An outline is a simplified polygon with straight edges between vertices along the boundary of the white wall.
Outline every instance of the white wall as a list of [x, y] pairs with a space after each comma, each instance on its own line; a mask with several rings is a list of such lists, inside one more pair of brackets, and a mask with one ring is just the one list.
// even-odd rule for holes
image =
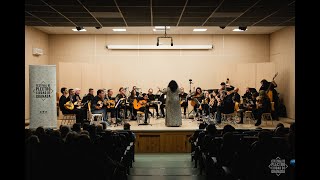
[[[45, 65], [49, 64], [49, 42], [48, 35], [45, 33], [39, 30], [32, 27], [26, 26], [25, 27], [25, 119], [30, 119], [29, 96], [29, 65]], [[33, 48], [38, 48], [43, 49], [43, 55], [39, 56], [35, 56], [31, 53]]]
[[286, 105], [288, 117], [295, 119], [295, 27], [287, 27], [275, 32], [270, 35], [270, 60], [275, 64], [276, 70], [279, 74], [276, 79], [275, 79], [278, 85], [277, 89], [280, 94], [280, 96], [283, 100], [285, 105]]
[[[199, 86], [205, 89], [219, 87], [220, 82], [225, 81], [227, 77], [230, 78], [231, 83], [237, 86], [241, 85], [241, 93], [246, 86], [254, 86], [258, 83], [255, 77], [256, 69], [256, 65], [251, 63], [262, 63], [269, 62], [269, 35], [177, 35], [173, 36], [174, 44], [214, 44], [214, 50], [108, 50], [105, 45], [112, 44], [155, 44], [157, 36], [153, 35], [49, 35], [50, 51], [50, 64], [56, 64], [59, 72], [62, 68], [64, 72], [58, 77], [58, 83], [60, 86], [75, 87], [83, 87], [82, 95], [86, 93], [89, 87], [98, 88], [112, 88], [117, 91], [121, 85], [130, 88], [134, 85], [141, 87], [144, 92], [149, 88], [166, 87], [169, 81], [173, 79], [187, 90], [189, 90], [189, 79], [193, 79], [193, 86]], [[85, 63], [80, 65], [75, 65], [71, 67], [75, 63]], [[62, 63], [71, 63], [70, 67], [66, 64], [62, 65]], [[273, 73], [267, 74], [271, 79]], [[86, 68], [81, 71], [79, 74], [80, 68]], [[63, 81], [60, 80], [64, 77]]]

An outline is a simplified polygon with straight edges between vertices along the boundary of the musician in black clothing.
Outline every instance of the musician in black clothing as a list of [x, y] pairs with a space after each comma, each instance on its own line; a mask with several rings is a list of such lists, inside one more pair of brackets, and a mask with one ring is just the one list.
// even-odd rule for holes
[[166, 103], [166, 94], [163, 93], [159, 98], [159, 100], [161, 103], [160, 108], [162, 116], [162, 118], [165, 118], [165, 114], [164, 110]]
[[[270, 113], [272, 113], [272, 115], [273, 119], [278, 120], [279, 118], [279, 106], [280, 102], [277, 90], [275, 89], [277, 86], [277, 85], [275, 81], [269, 82], [266, 80], [264, 79], [260, 81], [261, 85], [261, 86], [259, 90], [264, 90], [269, 98], [271, 102], [274, 102], [274, 111]], [[268, 92], [268, 90], [270, 91], [272, 92]]]
[[243, 114], [245, 110], [244, 106], [242, 105], [244, 104], [240, 104], [241, 98], [238, 92], [239, 90], [239, 88], [235, 88], [233, 94], [233, 102], [235, 103], [235, 107], [237, 103], [239, 108], [238, 111], [240, 114], [240, 120], [239, 124], [242, 124], [243, 122]]
[[142, 104], [144, 105], [135, 111], [134, 112], [135, 114], [133, 115], [137, 116], [137, 111], [140, 111], [145, 113], [145, 119], [144, 123], [147, 124], [148, 114], [152, 114], [151, 115], [153, 114], [149, 111], [148, 96], [145, 92], [144, 94], [143, 92], [142, 97], [138, 97], [137, 99], [139, 104], [140, 103], [145, 102], [145, 104]]
[[245, 95], [244, 93], [243, 97], [244, 101], [246, 101], [252, 99], [252, 94], [248, 86], [246, 89]]
[[270, 113], [271, 111], [271, 103], [269, 98], [264, 90], [260, 90], [259, 92], [259, 96], [257, 98], [256, 103], [257, 107], [253, 112], [254, 115], [257, 120], [255, 126], [259, 126], [261, 123], [261, 118], [263, 113]]
[[[107, 96], [104, 98], [107, 100], [114, 100], [115, 102], [115, 97], [111, 97], [113, 96], [113, 90], [112, 89], [108, 89], [107, 92]], [[107, 112], [110, 112], [111, 114], [111, 118], [115, 118], [115, 110], [116, 112], [115, 107], [109, 107], [111, 108], [107, 108]]]
[[186, 115], [186, 110], [188, 106], [188, 104], [187, 93], [184, 92], [184, 88], [182, 86], [180, 89], [179, 99], [180, 98], [181, 107], [185, 108], [184, 109], [184, 115]]
[[[116, 97], [115, 100], [116, 104], [118, 104], [117, 109], [116, 107], [117, 114], [116, 112], [117, 120], [120, 118], [120, 110], [123, 109], [124, 111], [124, 115], [125, 117], [123, 118], [128, 119], [127, 110], [131, 109], [130, 108], [129, 104], [125, 103], [127, 102], [127, 98], [125, 94], [125, 89], [122, 87], [119, 88], [119, 93]], [[117, 103], [119, 102], [119, 104]]]
[[137, 92], [136, 86], [133, 86], [132, 89], [131, 93], [133, 91], [135, 91], [135, 96], [138, 97], [139, 97], [139, 92]]
[[135, 89], [134, 89], [129, 93], [131, 94], [128, 98], [131, 115], [131, 119], [129, 120], [137, 120], [136, 113], [137, 115], [136, 109], [134, 109], [133, 105], [133, 101], [138, 98], [136, 94], [137, 94]]
[[103, 116], [103, 120], [107, 122], [108, 117], [107, 116], [106, 108], [105, 108], [103, 103], [104, 101], [105, 96], [105, 92], [101, 89], [100, 88], [97, 92], [97, 96], [95, 96], [91, 102], [91, 112], [94, 114], [101, 114], [102, 112]]
[[233, 99], [234, 101], [239, 103], [240, 105], [240, 101], [241, 99], [239, 93], [238, 94], [239, 88], [235, 88], [233, 94]]
[[80, 102], [84, 103], [90, 101], [92, 101], [93, 97], [94, 99], [94, 94], [93, 96], [94, 92], [92, 88], [90, 88], [89, 91], [89, 93], [83, 97], [82, 101]]
[[61, 87], [61, 91], [62, 95], [59, 100], [59, 105], [60, 109], [63, 114], [76, 114], [76, 122], [78, 123], [82, 123], [83, 118], [81, 117], [81, 113], [79, 109], [75, 108], [74, 108], [71, 110], [66, 108], [66, 103], [70, 101], [70, 97], [69, 99], [67, 98], [68, 92], [67, 88], [63, 87], [62, 89]]
[[74, 94], [72, 102], [74, 103], [75, 108], [79, 109], [81, 114], [81, 117], [84, 119], [82, 120], [87, 120], [87, 107], [84, 107], [80, 96], [80, 88], [75, 88], [74, 90]]
[[148, 95], [147, 93], [148, 97], [148, 102], [150, 103], [149, 106], [149, 107], [153, 107], [156, 111], [157, 116], [159, 116], [158, 109], [158, 105], [153, 103], [152, 102], [156, 100], [156, 98], [154, 94], [153, 95], [153, 90], [151, 87], [148, 91]]
[[[197, 111], [200, 106], [201, 103], [204, 98], [204, 94], [202, 93], [202, 89], [199, 87], [197, 87], [195, 93], [193, 93], [192, 98], [195, 105], [194, 106], [194, 112], [196, 113], [196, 117], [200, 116], [199, 115]], [[202, 114], [202, 110], [200, 108], [199, 111], [200, 115]]]
[[234, 112], [234, 108], [235, 104], [233, 100], [233, 93], [231, 93], [227, 91], [226, 95], [223, 99], [223, 106], [222, 113], [227, 114], [233, 113]]

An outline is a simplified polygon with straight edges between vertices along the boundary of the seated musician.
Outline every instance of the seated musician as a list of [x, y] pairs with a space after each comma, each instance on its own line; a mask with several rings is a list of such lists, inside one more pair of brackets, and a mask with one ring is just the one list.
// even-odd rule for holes
[[217, 123], [220, 124], [221, 122], [221, 113], [223, 112], [224, 106], [224, 98], [227, 94], [225, 90], [221, 89], [219, 89], [218, 92], [215, 97], [216, 101], [216, 113], [217, 113], [215, 118]]
[[138, 113], [136, 113], [136, 109], [134, 109], [133, 105], [133, 101], [138, 98], [137, 93], [135, 89], [134, 88], [131, 92], [129, 97], [128, 98], [130, 109], [131, 115], [131, 119], [129, 120], [137, 120], [136, 116], [134, 116]]
[[81, 102], [84, 103], [90, 101], [92, 101], [93, 97], [94, 99], [94, 94], [93, 96], [94, 92], [92, 88], [89, 88], [89, 90], [88, 94], [84, 96]]
[[75, 94], [74, 95], [73, 101], [75, 108], [79, 109], [82, 115], [80, 116], [83, 117], [83, 120], [87, 120], [87, 108], [84, 107], [82, 101], [81, 96], [80, 98], [80, 93], [81, 89], [79, 88], [75, 88], [74, 91]]
[[159, 98], [159, 100], [161, 103], [160, 108], [162, 116], [162, 118], [165, 118], [165, 114], [164, 110], [166, 103], [166, 94], [163, 93]]
[[210, 112], [209, 105], [210, 99], [210, 95], [208, 91], [205, 91], [204, 94], [204, 98], [201, 104], [201, 109], [204, 110], [205, 115], [208, 116]]
[[256, 101], [257, 109], [254, 110], [253, 113], [255, 117], [255, 119], [257, 119], [255, 126], [259, 126], [261, 123], [261, 118], [263, 113], [271, 113], [271, 103], [269, 98], [264, 90], [260, 90], [259, 92], [259, 96], [258, 96]]
[[[193, 106], [194, 104], [194, 112], [196, 113], [196, 117], [200, 116], [199, 115], [198, 113], [198, 109], [200, 106], [202, 101], [203, 98], [204, 100], [204, 94], [203, 96], [202, 89], [199, 87], [197, 87], [195, 92], [193, 96], [193, 102], [194, 100]], [[201, 116], [202, 113], [202, 109], [200, 107], [199, 112]]]
[[135, 96], [138, 97], [139, 97], [139, 93], [136, 88], [136, 86], [133, 86], [132, 89], [131, 93], [133, 91], [135, 91]]
[[223, 107], [221, 112], [225, 114], [229, 114], [234, 112], [234, 106], [233, 97], [233, 93], [232, 93], [234, 89], [234, 87], [233, 86], [227, 87], [223, 81], [221, 84], [221, 91], [225, 91], [226, 93], [224, 97], [223, 98]]
[[135, 116], [137, 116], [137, 111], [139, 111], [144, 112], [145, 114], [145, 119], [144, 123], [147, 124], [148, 114], [152, 114], [151, 115], [153, 114], [149, 111], [148, 96], [145, 92], [144, 94], [143, 92], [142, 97], [138, 97], [137, 99], [139, 104], [140, 102], [141, 106], [139, 109], [135, 109], [138, 110], [133, 112], [135, 113]]
[[151, 87], [148, 91], [148, 95], [147, 93], [148, 97], [149, 100], [147, 101], [150, 103], [149, 106], [150, 107], [151, 107], [155, 108], [156, 112], [156, 115], [159, 116], [158, 109], [158, 105], [152, 102], [156, 100], [156, 98], [154, 94], [153, 95], [153, 90]]
[[[235, 108], [234, 106], [235, 110], [237, 110], [240, 114], [240, 121], [237, 123], [242, 124], [243, 122], [243, 116], [245, 109], [243, 105], [239, 103], [241, 103], [241, 97], [238, 92], [239, 90], [239, 88], [235, 88], [233, 92], [233, 101], [235, 104]], [[236, 109], [237, 108], [239, 109]]]
[[83, 118], [81, 117], [81, 113], [79, 109], [73, 107], [75, 106], [73, 104], [71, 100], [70, 102], [70, 97], [69, 99], [67, 98], [68, 94], [68, 91], [66, 87], [61, 88], [61, 90], [62, 94], [59, 100], [59, 107], [62, 113], [65, 114], [75, 114], [76, 116], [76, 122], [78, 123], [82, 123]]
[[185, 108], [184, 109], [184, 115], [186, 115], [186, 110], [188, 106], [187, 93], [184, 92], [184, 88], [182, 86], [180, 89], [180, 93], [179, 95], [181, 107]]
[[108, 117], [107, 115], [106, 108], [105, 108], [103, 103], [104, 101], [105, 96], [105, 92], [101, 89], [100, 88], [97, 92], [97, 94], [93, 99], [91, 102], [91, 110], [92, 114], [101, 114], [102, 112], [104, 120], [105, 121], [107, 121]]
[[216, 98], [217, 94], [217, 93], [218, 92], [214, 91], [210, 94], [209, 95], [209, 100], [210, 98], [209, 105], [209, 115], [211, 112], [213, 116], [217, 110], [217, 103], [218, 103]]
[[120, 117], [120, 110], [123, 109], [124, 111], [124, 115], [125, 117], [123, 118], [128, 119], [127, 109], [128, 110], [130, 110], [130, 106], [126, 104], [127, 99], [126, 94], [125, 96], [126, 90], [122, 87], [120, 87], [119, 90], [119, 95], [118, 93], [115, 99], [116, 105], [119, 101], [119, 103], [116, 109], [117, 112], [116, 113], [117, 119], [122, 118], [124, 117]]
[[115, 97], [111, 97], [113, 96], [113, 91], [112, 89], [108, 89], [107, 92], [107, 97], [106, 95], [105, 100], [107, 100], [107, 112], [111, 112], [111, 117], [112, 119], [115, 118]]
[[245, 95], [244, 93], [243, 98], [245, 101], [251, 100], [249, 99], [252, 99], [252, 94], [248, 86], [246, 89]]

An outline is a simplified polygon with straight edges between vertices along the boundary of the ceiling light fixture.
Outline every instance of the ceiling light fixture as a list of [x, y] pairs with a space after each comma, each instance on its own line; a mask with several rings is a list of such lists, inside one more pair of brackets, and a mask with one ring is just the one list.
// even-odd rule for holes
[[194, 32], [202, 32], [207, 31], [207, 29], [193, 29]]
[[76, 29], [71, 29], [74, 31], [78, 31], [83, 32], [87, 30], [82, 27], [76, 27]]
[[127, 30], [123, 28], [122, 29], [118, 28], [120, 29], [112, 29], [113, 31], [120, 32], [125, 32]]
[[156, 45], [159, 46], [159, 39], [162, 38], [170, 38], [171, 40], [171, 46], [173, 46], [173, 38], [169, 36], [167, 36], [166, 31], [166, 25], [165, 27], [165, 35], [163, 36], [157, 37], [157, 41]]
[[238, 28], [240, 29], [235, 28], [237, 29], [233, 29], [233, 31], [239, 32], [243, 32], [247, 30], [249, 29], [243, 30], [243, 27], [242, 29]]
[[245, 26], [239, 26], [239, 29], [243, 31], [246, 31], [247, 27]]

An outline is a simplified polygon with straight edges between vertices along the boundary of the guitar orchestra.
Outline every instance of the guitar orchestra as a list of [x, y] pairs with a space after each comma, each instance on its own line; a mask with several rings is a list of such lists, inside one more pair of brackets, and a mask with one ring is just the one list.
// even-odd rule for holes
[[[119, 92], [114, 98], [112, 89], [98, 89], [95, 97], [93, 94], [94, 90], [90, 88], [88, 93], [81, 100], [80, 93], [80, 88], [68, 89], [64, 87], [60, 89], [62, 94], [59, 100], [59, 108], [63, 114], [76, 114], [76, 123], [81, 123], [88, 121], [87, 116], [88, 109], [90, 109], [92, 114], [102, 113], [103, 118], [109, 125], [114, 124], [122, 123], [124, 119], [137, 120], [137, 111], [145, 113], [144, 124], [150, 115], [163, 118], [165, 117], [165, 109], [166, 95], [161, 92], [158, 86], [159, 91], [154, 95], [153, 89], [149, 88], [147, 93], [142, 93], [140, 88], [133, 86], [131, 91], [123, 87], [119, 87]], [[261, 124], [261, 117], [263, 113], [271, 113], [273, 119], [278, 120], [278, 114], [279, 98], [276, 89], [277, 85], [274, 80], [275, 76], [271, 82], [264, 79], [261, 82], [261, 86], [258, 93], [255, 88], [247, 87], [243, 97], [238, 92], [240, 89], [229, 84], [229, 78], [226, 82], [222, 82], [219, 89], [203, 90], [198, 86], [195, 91], [186, 94], [181, 86], [179, 95], [181, 108], [183, 108], [182, 113], [186, 116], [189, 104], [192, 106], [197, 120], [201, 121], [203, 117], [213, 116], [218, 124], [221, 123], [222, 115], [237, 112], [240, 118], [236, 120], [236, 123], [243, 124], [243, 116], [245, 111], [251, 111], [257, 121], [255, 125], [257, 126]], [[156, 115], [150, 112], [150, 108], [155, 109]], [[111, 120], [108, 120], [107, 112], [111, 113]], [[130, 113], [128, 116], [128, 110]]]

